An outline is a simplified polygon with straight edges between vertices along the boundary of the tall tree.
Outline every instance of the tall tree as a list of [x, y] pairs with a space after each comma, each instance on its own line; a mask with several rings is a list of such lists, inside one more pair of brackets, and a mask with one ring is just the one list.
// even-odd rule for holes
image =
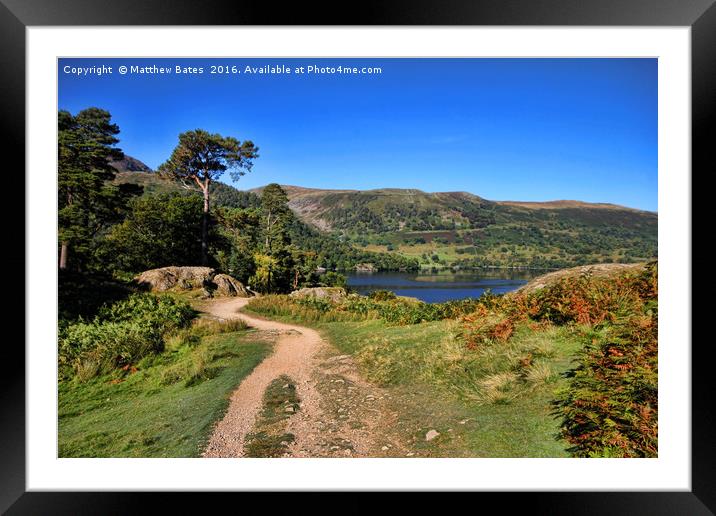
[[178, 181], [186, 188], [192, 189], [194, 183], [202, 191], [204, 200], [202, 228], [202, 265], [208, 265], [208, 242], [211, 182], [217, 180], [226, 170], [230, 172], [232, 179], [237, 180], [252, 168], [253, 160], [258, 157], [258, 149], [253, 142], [248, 140], [241, 142], [235, 138], [213, 134], [201, 129], [197, 129], [179, 134], [179, 142], [168, 160], [159, 166], [158, 171], [163, 177]]
[[264, 243], [264, 249], [266, 253], [270, 255], [281, 249], [285, 248], [290, 242], [290, 238], [288, 235], [288, 225], [290, 221], [291, 214], [288, 204], [288, 199], [287, 195], [280, 185], [272, 183], [264, 187], [261, 196], [261, 209], [263, 221]]
[[109, 161], [123, 158], [123, 152], [115, 146], [119, 129], [111, 120], [110, 112], [93, 107], [80, 111], [76, 116], [64, 110], [58, 111], [58, 210], [60, 255], [59, 260], [59, 269], [66, 269], [72, 260], [76, 269], [82, 268], [82, 256], [88, 252], [95, 236], [110, 223], [119, 220], [129, 197], [141, 193], [141, 188], [134, 185], [111, 185], [117, 171], [109, 165]]

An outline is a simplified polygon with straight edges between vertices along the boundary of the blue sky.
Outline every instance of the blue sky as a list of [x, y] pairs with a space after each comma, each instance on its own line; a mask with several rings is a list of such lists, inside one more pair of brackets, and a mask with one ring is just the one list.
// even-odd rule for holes
[[[234, 185], [245, 190], [272, 182], [319, 188], [371, 189], [384, 187], [417, 188], [426, 191], [468, 191], [488, 199], [538, 201], [564, 199], [614, 203], [647, 210], [657, 211], [657, 59], [342, 59], [61, 59], [59, 63], [59, 107], [73, 113], [93, 105], [108, 110], [119, 127], [121, 150], [155, 168], [169, 156], [180, 132], [198, 128], [256, 142], [261, 152], [252, 171]], [[209, 74], [210, 65], [262, 66], [268, 65], [381, 67], [381, 74]], [[120, 65], [202, 67], [204, 74], [117, 74]], [[64, 73], [64, 67], [90, 67], [106, 65], [114, 70], [101, 76]], [[228, 174], [221, 179], [232, 184]]]

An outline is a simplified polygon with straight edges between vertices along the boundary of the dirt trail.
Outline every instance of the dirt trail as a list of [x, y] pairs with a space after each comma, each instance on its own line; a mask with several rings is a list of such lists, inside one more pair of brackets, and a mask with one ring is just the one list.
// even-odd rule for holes
[[341, 355], [314, 330], [301, 326], [260, 319], [237, 311], [248, 303], [249, 299], [242, 298], [214, 299], [204, 306], [205, 312], [222, 319], [242, 318], [248, 325], [261, 331], [278, 333], [273, 353], [253, 370], [232, 394], [227, 412], [222, 420], [218, 422], [203, 454], [204, 457], [243, 457], [245, 436], [251, 432], [262, 406], [262, 397], [268, 385], [280, 375], [287, 375], [295, 380], [297, 393], [301, 401], [299, 411], [289, 418], [286, 430], [295, 435], [295, 441], [290, 445], [288, 455], [296, 457], [366, 456], [406, 456], [406, 450], [383, 430], [391, 428], [397, 415], [387, 408], [390, 396], [362, 381], [350, 356]]

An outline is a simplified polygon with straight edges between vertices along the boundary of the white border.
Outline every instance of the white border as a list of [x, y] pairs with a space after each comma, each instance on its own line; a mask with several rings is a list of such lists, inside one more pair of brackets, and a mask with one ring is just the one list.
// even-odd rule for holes
[[[656, 28], [496, 28], [361, 28], [153, 28], [105, 28], [29, 27], [27, 33], [27, 355], [27, 490], [187, 490], [286, 489], [633, 490], [690, 490], [691, 433], [690, 428], [690, 298], [690, 29], [686, 27]], [[56, 283], [56, 62], [57, 56], [212, 57], [410, 57], [659, 57], [659, 161], [660, 373], [659, 382], [660, 424], [659, 459], [127, 459], [56, 459], [56, 303], [50, 286]]]

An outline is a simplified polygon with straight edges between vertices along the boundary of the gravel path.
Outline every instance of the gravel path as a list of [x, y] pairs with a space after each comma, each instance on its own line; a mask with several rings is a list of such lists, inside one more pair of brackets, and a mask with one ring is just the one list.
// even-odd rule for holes
[[253, 427], [262, 406], [263, 393], [273, 379], [285, 374], [295, 381], [297, 393], [301, 401], [299, 411], [289, 418], [287, 429], [296, 436], [287, 455], [297, 457], [356, 457], [405, 456], [406, 450], [394, 439], [387, 436], [385, 429], [391, 428], [397, 415], [387, 408], [390, 396], [361, 380], [351, 356], [341, 355], [314, 330], [301, 326], [260, 319], [239, 311], [250, 299], [240, 298], [210, 300], [203, 308], [209, 314], [224, 319], [239, 318], [258, 330], [278, 334], [273, 353], [254, 369], [231, 395], [230, 403], [224, 418], [217, 423], [203, 455], [205, 457], [242, 457], [244, 453], [244, 439]]

